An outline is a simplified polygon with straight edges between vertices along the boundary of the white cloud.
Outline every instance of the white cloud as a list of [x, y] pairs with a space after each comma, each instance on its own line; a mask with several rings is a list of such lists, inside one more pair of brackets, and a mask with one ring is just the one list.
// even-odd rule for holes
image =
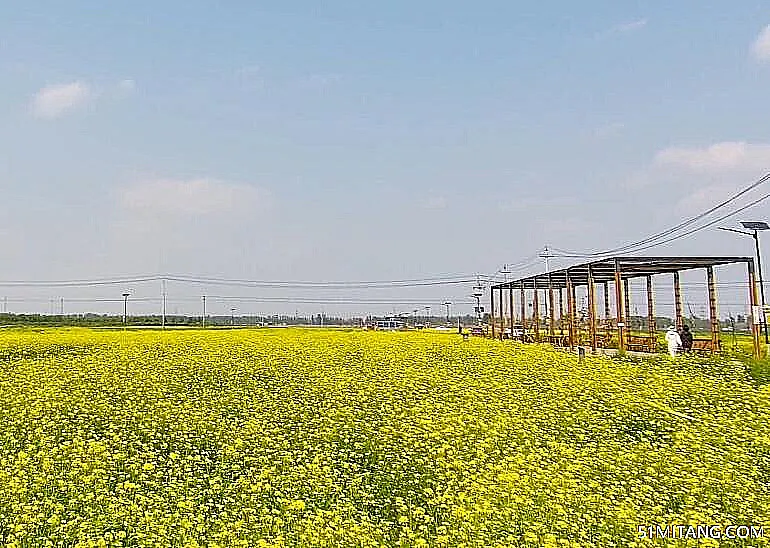
[[655, 164], [659, 166], [669, 166], [699, 172], [731, 171], [744, 170], [770, 170], [770, 144], [755, 144], [744, 142], [723, 142], [704, 147], [672, 147], [659, 151], [655, 157]]
[[156, 179], [140, 181], [123, 189], [120, 194], [120, 204], [129, 211], [155, 215], [197, 216], [214, 215], [226, 215], [258, 209], [262, 209], [267, 205], [268, 197], [265, 192], [252, 186], [204, 178], [187, 180], [165, 179]]
[[60, 116], [86, 103], [92, 94], [90, 87], [85, 83], [81, 81], [78, 81], [66, 84], [60, 84], [48, 86], [41, 89], [36, 93], [31, 102], [31, 111], [34, 116], [45, 119], [52, 119]]
[[447, 208], [447, 201], [445, 197], [441, 196], [433, 196], [423, 202], [423, 208], [431, 210], [439, 210]]
[[648, 20], [645, 18], [635, 20], [618, 24], [606, 30], [597, 34], [597, 37], [601, 38], [619, 34], [625, 34], [639, 30], [647, 26]]
[[752, 53], [757, 60], [764, 62], [770, 62], [770, 25], [767, 25], [760, 33], [752, 45]]
[[118, 89], [125, 92], [130, 92], [134, 91], [136, 87], [136, 82], [132, 79], [123, 79], [118, 84]]
[[615, 136], [621, 133], [624, 128], [625, 128], [625, 124], [618, 122], [610, 123], [603, 126], [598, 127], [593, 130], [593, 136], [597, 139], [604, 139]]

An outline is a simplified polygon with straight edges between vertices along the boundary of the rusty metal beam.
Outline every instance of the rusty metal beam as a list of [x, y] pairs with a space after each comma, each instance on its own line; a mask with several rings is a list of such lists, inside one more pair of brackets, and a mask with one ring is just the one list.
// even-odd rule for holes
[[682, 305], [681, 286], [680, 279], [680, 275], [678, 271], [673, 274], [674, 285], [675, 301], [675, 323], [677, 330], [681, 330], [683, 326]]
[[597, 347], [597, 337], [596, 314], [596, 302], [595, 287], [590, 266], [589, 265], [588, 278], [589, 281], [588, 286], [588, 305], [589, 329], [592, 351], [596, 353]]
[[559, 298], [559, 325], [560, 335], [564, 335], [564, 324], [563, 320], [564, 316], [563, 295], [563, 289], [559, 288], [558, 292]]
[[755, 270], [754, 260], [752, 259], [747, 262], [749, 293], [749, 298], [751, 309], [752, 322], [751, 322], [754, 356], [757, 360], [762, 358], [762, 352], [760, 344], [760, 324], [757, 320], [761, 318], [761, 314], [758, 319], [757, 310], [759, 297], [757, 289], [757, 284]]
[[623, 290], [622, 273], [619, 262], [615, 261], [615, 282], [616, 304], [618, 339], [618, 351], [622, 353], [625, 352], [626, 347], [625, 336], [626, 331], [625, 320], [623, 313], [624, 304]]
[[569, 271], [566, 271], [565, 274], [567, 278], [567, 331], [569, 338], [569, 348], [575, 348], [575, 318], [574, 314], [575, 304], [575, 289], [572, 285], [572, 281], [570, 278]]
[[549, 334], [554, 337], [555, 331], [555, 319], [554, 294], [552, 282], [550, 274], [549, 275], [548, 295], [549, 319]]
[[624, 286], [624, 316], [626, 324], [626, 332], [630, 337], [631, 333], [631, 320], [630, 297], [630, 288], [629, 279], [627, 278], [623, 280]]
[[657, 347], [655, 329], [654, 302], [654, 297], [652, 280], [652, 276], [646, 276], [646, 288], [648, 320], [648, 336], [654, 341], [650, 344], [654, 345], [650, 349], [651, 352], [657, 352]]
[[520, 306], [522, 329], [525, 334], [527, 327], [526, 316], [526, 296], [524, 283], [523, 279], [520, 283]]
[[711, 332], [712, 348], [712, 353], [718, 352], [719, 346], [720, 330], [717, 307], [717, 298], [713, 266], [706, 267], [708, 288], [709, 306], [709, 316]]
[[490, 291], [490, 310], [489, 314], [491, 330], [491, 336], [494, 340], [495, 336], [495, 317], [494, 319], [495, 309], [494, 291], [492, 288]]
[[537, 285], [537, 280], [534, 280], [533, 310], [534, 332], [536, 341], [539, 341], [539, 327], [540, 329], [539, 320], [539, 291]]
[[606, 281], [602, 283], [603, 288], [604, 306], [604, 315], [606, 338], [608, 343], [611, 337], [611, 321], [610, 300], [609, 285]]
[[504, 288], [500, 287], [499, 292], [499, 298], [500, 320], [500, 332], [499, 336], [502, 341], [504, 334], [505, 327], [504, 306], [503, 289]]

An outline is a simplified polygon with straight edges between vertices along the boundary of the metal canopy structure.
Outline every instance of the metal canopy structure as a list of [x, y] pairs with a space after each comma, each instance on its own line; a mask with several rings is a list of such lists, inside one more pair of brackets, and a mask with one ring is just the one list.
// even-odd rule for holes
[[[750, 257], [666, 257], [616, 256], [505, 282], [491, 286], [491, 331], [494, 338], [498, 319], [501, 338], [507, 320], [503, 315], [503, 291], [508, 291], [511, 327], [515, 324], [514, 309], [514, 293], [520, 293], [520, 318], [527, 342], [549, 342], [562, 346], [572, 346], [589, 341], [592, 348], [615, 346], [621, 351], [636, 349], [652, 352], [657, 351], [657, 337], [655, 331], [654, 304], [652, 276], [672, 274], [676, 316], [676, 327], [681, 328], [683, 324], [680, 279], [680, 271], [704, 269], [707, 277], [711, 338], [697, 341], [701, 350], [719, 351], [720, 347], [714, 267], [743, 263], [747, 265], [749, 300], [755, 320], [752, 324], [755, 355], [760, 356], [757, 306], [758, 300], [754, 262]], [[648, 323], [646, 336], [635, 336], [625, 322], [630, 318], [629, 291], [629, 279], [647, 278]], [[588, 341], [581, 340], [576, 318], [575, 287], [586, 286], [588, 299]], [[603, 319], [597, 315], [597, 285], [603, 288], [604, 310]], [[541, 302], [547, 302], [548, 326], [543, 325], [539, 316]], [[616, 313], [611, 317], [610, 302], [610, 283], [613, 287]], [[558, 292], [558, 321], [560, 334], [556, 334], [556, 307], [554, 297], [554, 291]], [[499, 292], [499, 320], [496, 314], [495, 292]], [[531, 318], [527, 318], [528, 307], [532, 309]], [[566, 293], [566, 311], [564, 305], [563, 293]], [[599, 326], [604, 328], [604, 334], [599, 334]], [[547, 292], [540, 301], [540, 292]], [[564, 334], [565, 322], [568, 334]], [[597, 325], [601, 318], [603, 325]]]

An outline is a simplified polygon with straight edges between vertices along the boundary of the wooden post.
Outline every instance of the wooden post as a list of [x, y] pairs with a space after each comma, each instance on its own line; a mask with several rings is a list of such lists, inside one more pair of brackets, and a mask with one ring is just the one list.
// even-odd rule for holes
[[720, 330], [717, 307], [717, 299], [714, 275], [713, 266], [706, 267], [707, 277], [709, 304], [709, 313], [712, 347], [712, 353], [718, 352], [719, 348]]
[[615, 281], [616, 303], [617, 324], [618, 340], [618, 351], [622, 353], [625, 352], [626, 347], [625, 336], [626, 330], [624, 313], [623, 309], [624, 307], [623, 284], [622, 275], [619, 262], [616, 258], [615, 263]]
[[762, 358], [762, 353], [760, 345], [760, 325], [757, 319], [756, 310], [759, 298], [757, 289], [754, 260], [749, 258], [747, 261], [749, 289], [749, 298], [751, 309], [752, 320], [751, 324], [754, 352], [754, 356], [757, 360]]
[[631, 320], [630, 297], [630, 288], [629, 279], [625, 279], [624, 282], [624, 316], [626, 324], [626, 333], [629, 337], [631, 334]]
[[564, 316], [563, 295], [563, 288], [559, 287], [559, 325], [560, 335], [564, 335], [564, 329], [563, 320]]
[[490, 285], [490, 312], [489, 314], [491, 330], [491, 337], [495, 339], [495, 317], [494, 319], [495, 311], [494, 288]]
[[555, 334], [555, 319], [554, 294], [550, 271], [548, 274], [548, 282], [549, 286], [548, 289], [549, 323], [549, 334], [552, 338]]
[[588, 269], [588, 309], [589, 329], [592, 351], [596, 353], [597, 347], [596, 311], [595, 286], [591, 267], [589, 264]]
[[504, 306], [503, 292], [503, 288], [504, 287], [500, 286], [499, 291], [499, 298], [500, 320], [500, 334], [499, 334], [501, 341], [504, 336], [505, 327]]
[[569, 275], [569, 271], [566, 271], [565, 275], [566, 279], [566, 284], [568, 315], [568, 335], [569, 345], [571, 349], [575, 347], [575, 327], [574, 322], [575, 298], [573, 285]]
[[646, 288], [648, 320], [648, 335], [650, 338], [650, 352], [655, 353], [657, 350], [657, 342], [655, 326], [654, 305], [654, 296], [653, 291], [652, 276], [648, 275], [646, 278]]
[[609, 343], [611, 336], [611, 326], [609, 288], [609, 284], [605, 281], [603, 284], [604, 310], [604, 315], [605, 327], [607, 343]]
[[525, 334], [526, 332], [526, 298], [524, 282], [523, 279], [520, 283], [520, 306], [522, 329]]
[[539, 292], [537, 285], [537, 277], [533, 281], [534, 292], [533, 303], [533, 317], [534, 325], [535, 341], [539, 342]]
[[677, 270], [673, 275], [674, 282], [675, 304], [675, 324], [678, 331], [683, 327], [682, 306], [681, 288], [680, 281], [680, 275]]

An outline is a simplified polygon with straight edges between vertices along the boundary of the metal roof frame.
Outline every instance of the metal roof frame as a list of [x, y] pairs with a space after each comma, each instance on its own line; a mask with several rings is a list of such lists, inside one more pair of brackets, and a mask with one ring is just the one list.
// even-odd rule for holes
[[593, 278], [594, 283], [615, 282], [616, 269], [623, 280], [662, 274], [670, 274], [686, 270], [749, 262], [754, 259], [747, 257], [706, 257], [702, 256], [686, 257], [651, 257], [617, 256], [565, 268], [492, 285], [492, 289], [521, 289], [523, 284], [524, 289], [566, 288], [569, 280], [574, 287], [587, 286], [589, 282], [589, 276]]

